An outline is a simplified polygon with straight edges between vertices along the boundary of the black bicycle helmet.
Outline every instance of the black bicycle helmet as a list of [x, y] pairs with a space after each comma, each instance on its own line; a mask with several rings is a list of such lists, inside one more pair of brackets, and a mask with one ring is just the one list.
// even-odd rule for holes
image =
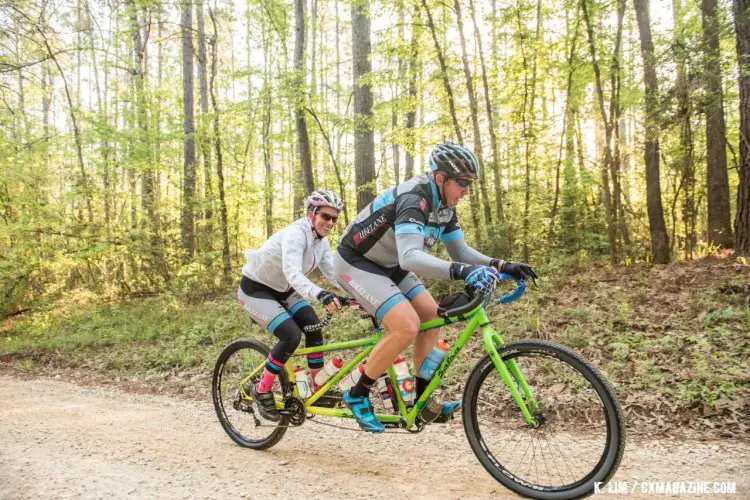
[[430, 167], [433, 173], [443, 172], [452, 177], [462, 176], [463, 175], [478, 176], [480, 169], [479, 163], [476, 157], [469, 149], [451, 142], [445, 142], [437, 145], [433, 150], [430, 157]]

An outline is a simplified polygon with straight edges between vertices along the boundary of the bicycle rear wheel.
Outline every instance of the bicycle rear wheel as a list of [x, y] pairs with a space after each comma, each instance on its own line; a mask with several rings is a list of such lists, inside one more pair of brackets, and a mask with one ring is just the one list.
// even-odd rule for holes
[[503, 362], [515, 361], [537, 403], [537, 410], [531, 412], [540, 424], [534, 427], [528, 424], [488, 355], [482, 359], [472, 371], [465, 387], [463, 413], [464, 428], [472, 450], [488, 472], [506, 487], [521, 495], [534, 498], [558, 500], [584, 497], [593, 493], [596, 482], [605, 483], [613, 476], [619, 465], [625, 448], [625, 427], [624, 418], [614, 392], [601, 374], [581, 356], [568, 348], [551, 342], [531, 340], [507, 343], [498, 350]]
[[[276, 444], [284, 435], [287, 429], [289, 417], [282, 415], [277, 423], [261, 417], [255, 402], [251, 399], [249, 390], [250, 386], [260, 381], [267, 356], [270, 351], [268, 347], [254, 339], [241, 339], [231, 343], [223, 350], [218, 359], [213, 374], [212, 389], [213, 401], [220, 423], [231, 439], [238, 445], [255, 449], [266, 449]], [[282, 371], [276, 379], [272, 390], [279, 401], [289, 390], [289, 383], [286, 371]]]

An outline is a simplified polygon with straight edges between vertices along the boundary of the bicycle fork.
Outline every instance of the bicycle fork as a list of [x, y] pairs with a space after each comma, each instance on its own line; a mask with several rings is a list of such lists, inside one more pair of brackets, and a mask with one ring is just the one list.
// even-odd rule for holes
[[[496, 347], [504, 345], [502, 338], [490, 325], [486, 317], [480, 319], [482, 330], [483, 344], [501, 378], [510, 391], [512, 396], [528, 424], [535, 428], [542, 424], [535, 416], [540, 412], [535, 398], [515, 360], [511, 359], [504, 362], [498, 352]], [[478, 314], [485, 315], [484, 310]]]

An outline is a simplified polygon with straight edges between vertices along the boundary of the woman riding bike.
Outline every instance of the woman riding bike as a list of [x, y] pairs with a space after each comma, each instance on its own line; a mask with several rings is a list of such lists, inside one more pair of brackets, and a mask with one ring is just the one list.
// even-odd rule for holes
[[[243, 266], [238, 295], [239, 302], [255, 321], [279, 339], [268, 356], [262, 379], [256, 386], [246, 388], [256, 403], [263, 418], [276, 422], [280, 418], [271, 389], [276, 377], [299, 344], [305, 326], [319, 324], [320, 320], [305, 297], [319, 300], [331, 314], [341, 310], [341, 304], [336, 295], [317, 286], [305, 276], [318, 267], [330, 283], [338, 288], [333, 271], [333, 258], [329, 243], [326, 238], [336, 222], [344, 204], [333, 191], [315, 190], [306, 200], [307, 215], [272, 235], [257, 251], [247, 251], [247, 263]], [[307, 355], [308, 366], [313, 377], [324, 365], [323, 353]], [[321, 329], [305, 332], [305, 344], [308, 348], [323, 344]]]
[[[383, 432], [385, 428], [374, 415], [369, 397], [371, 385], [410, 343], [414, 341], [413, 360], [416, 371], [439, 339], [439, 328], [419, 333], [419, 324], [437, 318], [437, 303], [414, 273], [430, 278], [462, 280], [484, 292], [499, 276], [499, 270], [521, 280], [537, 275], [528, 264], [507, 262], [488, 257], [467, 245], [457, 218], [455, 207], [469, 192], [471, 184], [479, 175], [479, 164], [472, 151], [452, 143], [438, 144], [431, 154], [430, 164], [431, 171], [414, 177], [380, 195], [357, 215], [341, 237], [334, 260], [335, 275], [340, 285], [347, 291], [371, 314], [386, 326], [388, 334], [378, 342], [365, 365], [364, 372], [355, 387], [344, 393], [343, 398], [364, 431]], [[425, 247], [431, 248], [438, 239], [444, 243], [453, 262], [445, 261], [425, 252]], [[444, 403], [439, 420], [446, 421], [459, 406], [459, 402]], [[417, 398], [424, 390], [430, 381], [417, 377]]]

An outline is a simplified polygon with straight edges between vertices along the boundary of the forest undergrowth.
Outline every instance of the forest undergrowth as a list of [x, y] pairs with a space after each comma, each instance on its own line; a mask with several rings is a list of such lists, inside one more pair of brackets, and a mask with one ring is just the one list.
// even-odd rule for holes
[[[573, 272], [546, 274], [521, 302], [492, 309], [493, 324], [506, 341], [521, 338], [540, 338], [556, 341], [576, 349], [596, 364], [614, 385], [627, 416], [629, 428], [636, 432], [696, 430], [706, 437], [748, 436], [750, 424], [750, 265], [740, 259], [714, 257], [659, 266], [612, 267], [604, 264]], [[24, 376], [48, 375], [72, 379], [82, 383], [116, 385], [129, 391], [169, 393], [209, 400], [212, 367], [222, 347], [236, 338], [252, 336], [272, 345], [272, 337], [251, 323], [236, 301], [233, 286], [215, 296], [189, 299], [166, 294], [132, 299], [106, 299], [84, 291], [72, 291], [61, 300], [37, 304], [36, 308], [4, 320], [0, 327], [0, 369]], [[449, 372], [443, 392], [444, 397], [459, 396], [469, 372], [482, 354], [481, 339], [476, 335]], [[348, 311], [326, 328], [327, 340], [353, 339], [367, 335], [369, 322]], [[458, 285], [441, 283], [431, 287], [436, 296], [460, 289]], [[461, 328], [452, 325], [442, 335], [451, 344]]]

